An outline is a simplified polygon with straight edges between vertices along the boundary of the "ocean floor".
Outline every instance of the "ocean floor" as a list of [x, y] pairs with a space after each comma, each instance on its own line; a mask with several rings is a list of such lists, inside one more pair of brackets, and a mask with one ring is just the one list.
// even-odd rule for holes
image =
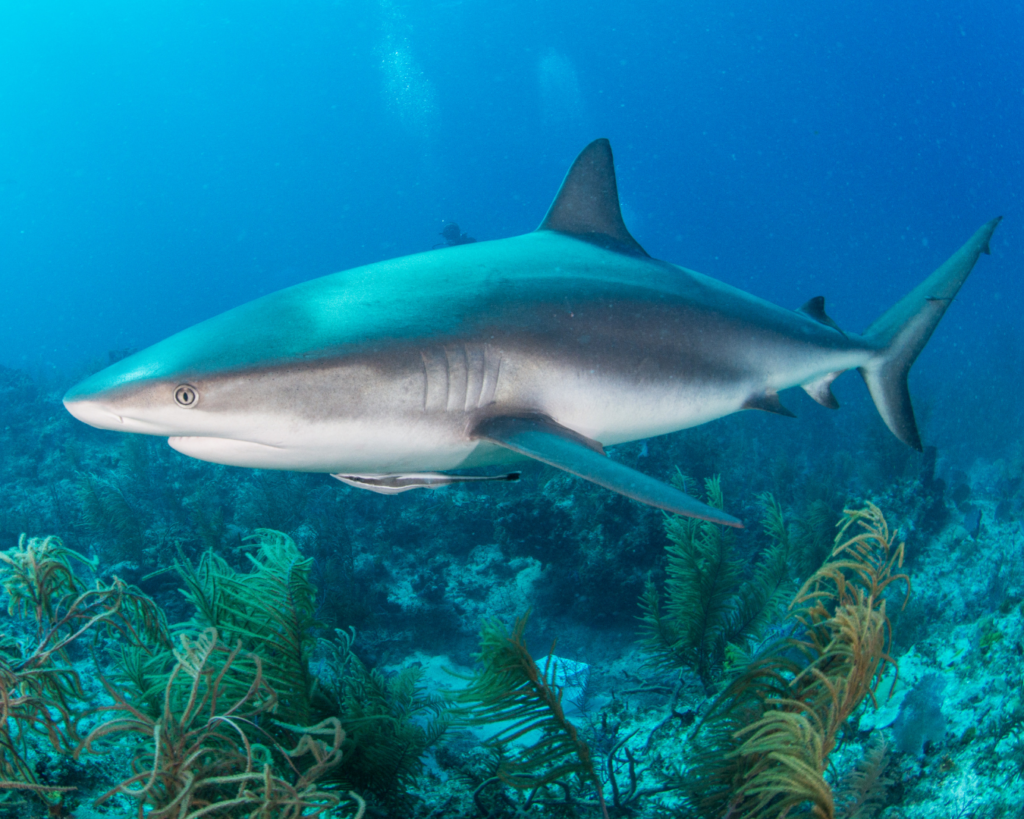
[[[745, 416], [682, 434], [615, 448], [611, 455], [666, 481], [686, 471], [691, 492], [719, 474], [726, 507], [749, 525], [727, 544], [733, 583], [709, 560], [720, 536], [698, 528], [684, 549], [666, 515], [530, 463], [519, 482], [381, 497], [343, 487], [326, 477], [214, 467], [184, 458], [157, 440], [95, 432], [72, 421], [59, 406], [60, 385], [37, 385], [21, 372], [0, 372], [0, 550], [15, 556], [20, 536], [56, 536], [86, 560], [68, 559], [84, 590], [123, 581], [163, 612], [169, 644], [148, 636], [153, 668], [126, 672], [123, 635], [101, 629], [43, 660], [33, 651], [70, 599], [39, 615], [5, 564], [0, 650], [8, 719], [0, 712], [0, 816], [124, 816], [140, 810], [126, 788], [97, 806], [97, 797], [152, 763], [153, 727], [113, 736], [92, 754], [79, 741], [107, 720], [126, 717], [111, 689], [156, 724], [163, 704], [151, 686], [167, 684], [183, 632], [195, 641], [212, 623], [224, 638], [204, 667], [226, 662], [230, 636], [270, 671], [291, 668], [274, 711], [255, 695], [244, 701], [253, 714], [224, 736], [262, 735], [281, 788], [298, 786], [311, 758], [290, 767], [282, 752], [303, 735], [286, 726], [332, 714], [346, 731], [332, 765], [315, 783], [341, 802], [260, 815], [355, 816], [363, 799], [367, 816], [433, 817], [602, 816], [650, 817], [715, 815], [699, 803], [710, 757], [736, 750], [741, 739], [709, 740], [713, 715], [748, 661], [797, 662], [794, 596], [827, 556], [841, 511], [877, 504], [898, 543], [905, 542], [904, 574], [875, 604], [890, 660], [875, 656], [865, 694], [836, 727], [820, 773], [837, 817], [1024, 817], [1024, 449], [1018, 440], [1001, 459], [903, 452], [856, 404], [841, 433], [830, 419], [778, 433], [777, 419]], [[778, 541], [763, 528], [764, 491], [775, 496], [788, 540], [776, 583], [748, 631], [731, 627]], [[671, 588], [684, 589], [688, 570], [721, 583], [714, 637], [695, 642], [683, 611], [671, 609]], [[201, 589], [215, 587], [231, 601], [255, 594], [292, 601], [291, 616], [260, 627], [203, 608]], [[78, 736], [52, 740], [44, 718], [26, 718], [28, 667], [74, 670], [82, 688], [65, 681], [33, 690], [41, 697], [64, 697], [66, 715], [50, 703], [50, 725]], [[250, 815], [260, 796], [236, 808], [166, 812], [155, 795], [138, 816]], [[652, 588], [663, 602], [663, 650], [652, 650], [649, 610], [640, 601]], [[286, 533], [274, 563], [248, 539], [260, 529]], [[273, 632], [296, 635], [294, 658], [268, 646]], [[520, 700], [501, 700], [494, 674], [503, 669]], [[760, 807], [751, 816], [779, 816], [785, 788]], [[194, 717], [193, 727], [227, 725], [217, 708]], [[306, 744], [327, 754], [332, 741], [324, 732]], [[810, 811], [813, 800], [802, 799], [786, 815]], [[686, 569], [685, 548], [699, 550]], [[734, 638], [746, 661], [726, 645]], [[528, 615], [518, 640], [514, 624]]]

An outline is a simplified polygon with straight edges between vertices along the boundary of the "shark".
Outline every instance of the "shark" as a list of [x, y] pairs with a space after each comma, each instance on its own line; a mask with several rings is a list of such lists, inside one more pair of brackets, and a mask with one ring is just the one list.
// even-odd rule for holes
[[451, 247], [379, 262], [307, 281], [233, 308], [123, 359], [72, 387], [62, 401], [77, 419], [102, 429], [167, 437], [171, 448], [197, 459], [241, 467], [326, 473], [354, 487], [388, 494], [478, 480], [515, 480], [519, 474], [461, 475], [457, 471], [533, 459], [665, 511], [740, 528], [741, 520], [608, 456], [605, 447], [679, 431], [749, 408], [790, 416], [778, 393], [799, 386], [824, 408], [839, 408], [830, 386], [842, 372], [859, 371], [886, 426], [906, 445], [923, 448], [908, 389], [907, 374], [982, 253], [987, 253], [999, 217], [983, 225], [945, 263], [859, 334], [841, 330], [826, 312], [824, 297], [813, 297], [797, 310], [780, 307], [706, 275], [650, 257], [630, 233], [622, 218], [610, 143], [598, 138], [576, 157], [539, 228], [524, 235]]

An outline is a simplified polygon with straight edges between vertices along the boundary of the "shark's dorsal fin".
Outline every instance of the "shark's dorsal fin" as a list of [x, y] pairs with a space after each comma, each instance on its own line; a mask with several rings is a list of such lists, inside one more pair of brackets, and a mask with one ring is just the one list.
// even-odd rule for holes
[[825, 311], [825, 298], [822, 296], [816, 296], [808, 301], [797, 310], [820, 323], [836, 330], [846, 338], [846, 334]]
[[613, 159], [609, 141], [603, 138], [591, 143], [579, 154], [567, 174], [547, 214], [538, 229], [565, 233], [612, 250], [647, 257], [647, 253], [629, 233], [621, 216]]

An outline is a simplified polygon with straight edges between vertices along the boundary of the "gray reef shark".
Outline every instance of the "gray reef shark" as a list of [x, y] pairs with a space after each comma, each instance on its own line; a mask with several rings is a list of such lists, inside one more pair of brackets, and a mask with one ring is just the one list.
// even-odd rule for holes
[[169, 437], [171, 447], [197, 459], [244, 467], [329, 473], [350, 485], [387, 493], [481, 478], [441, 472], [533, 458], [655, 507], [739, 527], [739, 520], [606, 456], [602, 447], [689, 428], [747, 408], [789, 415], [777, 393], [800, 385], [819, 405], [838, 407], [829, 385], [844, 370], [859, 370], [888, 429], [908, 445], [922, 448], [907, 386], [908, 371], [988, 243], [999, 218], [981, 227], [949, 260], [860, 335], [841, 331], [826, 314], [821, 296], [794, 310], [785, 309], [696, 272], [651, 258], [628, 232], [621, 216], [610, 144], [600, 138], [577, 157], [540, 227], [527, 235], [442, 249], [359, 267], [292, 286], [202, 322], [90, 376], [67, 393], [63, 403], [76, 418], [99, 428]]

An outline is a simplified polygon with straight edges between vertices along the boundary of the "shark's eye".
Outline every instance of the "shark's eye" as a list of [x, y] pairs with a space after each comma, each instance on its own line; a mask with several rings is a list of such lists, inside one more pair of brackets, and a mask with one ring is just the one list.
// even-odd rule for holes
[[196, 405], [198, 398], [198, 392], [196, 388], [189, 384], [181, 384], [175, 388], [174, 395], [174, 399], [177, 404], [184, 408], [190, 408]]

